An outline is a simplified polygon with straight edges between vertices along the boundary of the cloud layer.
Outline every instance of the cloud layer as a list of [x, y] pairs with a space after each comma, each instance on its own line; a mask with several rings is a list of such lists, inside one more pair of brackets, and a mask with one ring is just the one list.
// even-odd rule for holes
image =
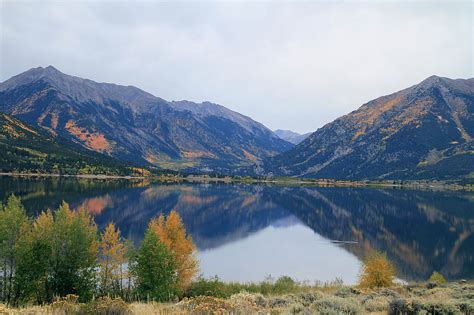
[[472, 2], [316, 2], [144, 2], [132, 1], [33, 2], [0, 0], [1, 9], [0, 30], [0, 81], [33, 67], [52, 65], [66, 73], [101, 81], [136, 86], [168, 100], [212, 101], [247, 115], [274, 129], [290, 129], [301, 132], [313, 131], [337, 117], [353, 110], [373, 98], [396, 91], [416, 83], [433, 74], [455, 78], [473, 77], [473, 6]]

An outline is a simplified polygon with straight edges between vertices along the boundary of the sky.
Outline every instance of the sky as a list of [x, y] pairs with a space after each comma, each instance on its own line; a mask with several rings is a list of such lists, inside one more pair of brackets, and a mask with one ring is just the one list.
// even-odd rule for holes
[[274, 1], [245, 2], [241, 1], [202, 2], [194, 1], [161, 2], [153, 1], [40, 1], [0, 0], [0, 82], [33, 67], [52, 65], [65, 73], [98, 81], [135, 86], [168, 100], [212, 101], [251, 117], [272, 129], [290, 129], [301, 133], [314, 131], [332, 120], [357, 108], [374, 98], [394, 92], [415, 84], [432, 75], [459, 78], [473, 78], [474, 2], [445, 1], [294, 1], [290, 2]]

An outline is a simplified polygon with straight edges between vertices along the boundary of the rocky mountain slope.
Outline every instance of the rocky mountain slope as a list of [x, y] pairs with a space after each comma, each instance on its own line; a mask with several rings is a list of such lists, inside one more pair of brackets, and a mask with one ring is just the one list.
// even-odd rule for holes
[[123, 175], [142, 175], [144, 171], [137, 168], [129, 167], [124, 163], [99, 153], [94, 152], [59, 137], [53, 135], [49, 132], [40, 128], [29, 125], [7, 114], [0, 113], [0, 172], [20, 172], [43, 173], [70, 174], [86, 174]]
[[378, 98], [365, 104], [355, 111], [341, 117], [319, 129], [294, 148], [267, 161], [255, 168], [258, 174], [323, 178], [356, 179], [451, 178], [474, 177], [474, 79], [461, 79], [455, 80], [433, 76], [416, 85], [395, 93]]
[[67, 75], [50, 66], [45, 68], [34, 68], [18, 75], [0, 84], [0, 111], [8, 113], [29, 123], [47, 128], [52, 132], [94, 151], [99, 152], [127, 161], [173, 169], [184, 169], [202, 171], [228, 172], [237, 167], [244, 166], [288, 150], [292, 145], [274, 135], [269, 129], [245, 116], [229, 110], [222, 106], [209, 103], [198, 104], [186, 101], [178, 102], [168, 102], [132, 86], [124, 86], [97, 82]]
[[284, 140], [294, 144], [296, 145], [300, 143], [308, 137], [311, 133], [300, 134], [296, 132], [289, 130], [276, 129], [274, 132], [278, 137]]

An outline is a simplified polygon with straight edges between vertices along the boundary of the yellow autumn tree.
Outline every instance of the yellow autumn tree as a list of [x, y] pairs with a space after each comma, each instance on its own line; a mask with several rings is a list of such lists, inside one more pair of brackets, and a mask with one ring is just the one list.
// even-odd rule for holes
[[362, 287], [367, 287], [371, 288], [378, 287], [387, 287], [393, 285], [393, 281], [395, 277], [395, 269], [391, 262], [387, 258], [385, 253], [376, 252], [372, 252], [364, 260], [359, 281], [359, 285]]
[[123, 274], [123, 265], [126, 261], [125, 252], [125, 247], [121, 240], [120, 233], [113, 223], [109, 223], [104, 231], [101, 235], [100, 246], [100, 262], [101, 266], [100, 270], [101, 286], [102, 292], [116, 292], [122, 290]]
[[159, 217], [152, 220], [149, 225], [150, 229], [155, 232], [158, 237], [160, 242], [164, 243], [171, 251], [177, 264], [178, 282], [178, 287], [181, 291], [187, 288], [198, 271], [198, 261], [196, 257], [196, 247], [193, 242], [191, 236], [186, 234], [186, 230], [183, 224], [180, 216], [177, 212], [172, 210], [166, 219], [162, 213]]

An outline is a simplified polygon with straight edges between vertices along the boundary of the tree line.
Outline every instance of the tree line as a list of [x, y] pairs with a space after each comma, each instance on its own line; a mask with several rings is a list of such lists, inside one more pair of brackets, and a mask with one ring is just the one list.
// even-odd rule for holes
[[45, 210], [35, 218], [29, 218], [19, 198], [11, 195], [5, 204], [0, 206], [0, 302], [15, 306], [33, 303], [51, 303], [54, 299], [71, 294], [79, 295], [81, 301], [88, 301], [98, 296], [111, 296], [120, 297], [126, 301], [143, 300], [170, 301], [182, 295], [189, 286], [198, 271], [197, 251], [190, 235], [188, 235], [178, 213], [174, 210], [166, 217], [162, 214], [150, 221], [145, 236], [138, 247], [121, 235], [120, 231], [113, 223], [109, 223], [103, 232], [99, 232], [93, 217], [85, 209], [73, 210], [64, 201], [55, 211]]

